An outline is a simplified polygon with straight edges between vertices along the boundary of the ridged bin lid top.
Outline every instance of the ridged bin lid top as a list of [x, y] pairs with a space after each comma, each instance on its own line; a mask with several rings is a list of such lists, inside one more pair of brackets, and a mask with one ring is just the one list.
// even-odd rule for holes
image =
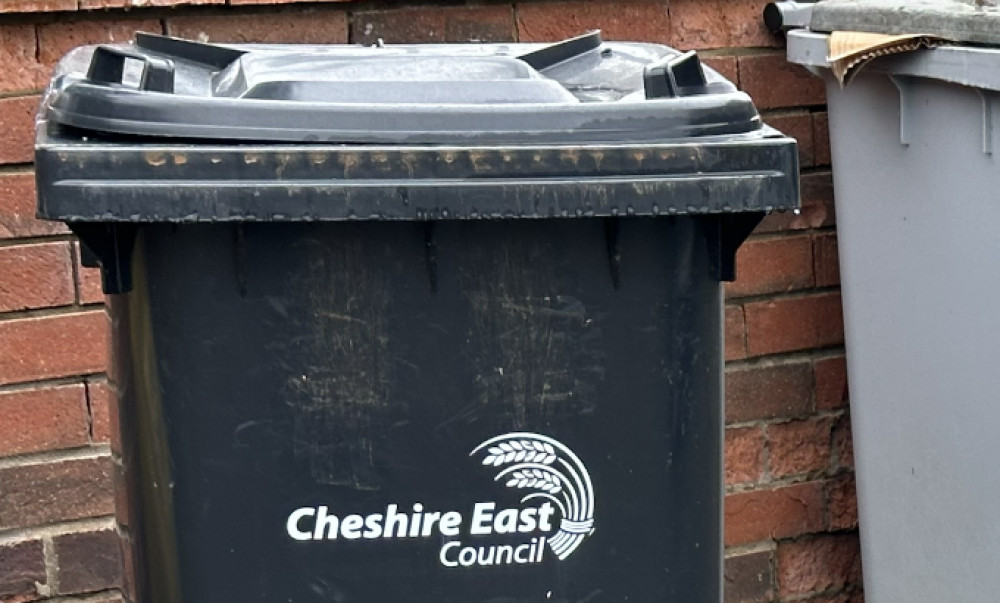
[[696, 55], [653, 44], [603, 42], [598, 31], [553, 44], [458, 44], [381, 46], [215, 45], [139, 33], [134, 44], [80, 48], [65, 57], [58, 67], [42, 110], [44, 121], [103, 134], [209, 141], [304, 142], [376, 144], [460, 144], [594, 142], [662, 140], [743, 133], [760, 129], [761, 123], [751, 100], [714, 71], [701, 65]]
[[924, 34], [933, 35], [956, 41], [989, 44], [1000, 44], [1000, 1], [996, 0], [822, 0], [813, 7], [810, 25], [810, 30], [823, 32], [842, 31], [857, 31], [898, 35], [903, 34]]

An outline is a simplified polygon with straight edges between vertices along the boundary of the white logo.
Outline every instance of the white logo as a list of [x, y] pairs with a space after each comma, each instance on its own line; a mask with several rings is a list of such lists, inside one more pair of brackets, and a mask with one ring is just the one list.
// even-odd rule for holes
[[537, 490], [521, 499], [522, 503], [538, 498], [548, 499], [555, 503], [562, 515], [559, 532], [547, 542], [559, 559], [563, 560], [575, 551], [585, 537], [594, 532], [594, 494], [590, 475], [581, 461], [570, 449], [554, 439], [534, 433], [511, 433], [488, 440], [472, 451], [471, 456], [487, 450], [481, 464], [496, 467], [510, 465], [497, 473], [493, 481], [506, 480], [506, 487], [511, 488]]
[[[494, 478], [496, 482], [503, 480], [507, 488], [530, 491], [520, 499], [520, 507], [500, 509], [495, 501], [475, 502], [469, 515], [456, 510], [428, 511], [421, 502], [411, 502], [409, 512], [400, 504], [388, 503], [380, 513], [339, 515], [326, 505], [300, 507], [289, 514], [285, 523], [286, 534], [295, 541], [370, 540], [387, 540], [421, 538], [445, 539], [438, 556], [441, 565], [451, 568], [477, 566], [543, 563], [546, 543], [559, 561], [567, 558], [594, 529], [594, 494], [590, 475], [581, 461], [568, 447], [553, 439], [539, 434], [518, 432], [491, 438], [475, 448], [469, 456], [484, 454], [481, 464], [499, 469]], [[494, 535], [502, 537], [499, 544], [482, 543], [482, 539]], [[558, 530], [551, 522], [558, 509], [561, 514]], [[463, 535], [472, 539], [463, 542]]]

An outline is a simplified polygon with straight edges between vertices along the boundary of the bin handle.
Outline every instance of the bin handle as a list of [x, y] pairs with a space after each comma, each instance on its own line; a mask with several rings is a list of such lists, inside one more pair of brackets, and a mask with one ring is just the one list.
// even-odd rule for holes
[[695, 93], [702, 93], [706, 91], [707, 81], [700, 60], [695, 51], [688, 51], [678, 55], [670, 55], [659, 61], [646, 66], [643, 74], [645, 95], [647, 99], [680, 97]]
[[99, 46], [94, 51], [87, 75], [88, 79], [94, 82], [119, 84], [123, 83], [123, 77], [126, 60], [131, 59], [143, 62], [143, 69], [139, 84], [139, 90], [169, 93], [174, 92], [174, 76], [175, 70], [173, 62], [167, 59], [154, 58], [133, 50], [119, 47], [105, 46]]

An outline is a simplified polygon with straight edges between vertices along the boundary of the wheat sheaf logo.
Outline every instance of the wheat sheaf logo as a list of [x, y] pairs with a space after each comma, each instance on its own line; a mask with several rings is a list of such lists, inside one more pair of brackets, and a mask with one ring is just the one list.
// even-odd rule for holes
[[590, 476], [585, 466], [575, 453], [557, 440], [543, 435], [525, 432], [517, 432], [494, 437], [477, 446], [469, 455], [474, 457], [483, 453], [482, 465], [500, 469], [493, 480], [504, 483], [508, 488], [533, 491], [520, 498], [522, 503], [535, 499], [546, 499], [554, 503], [562, 514], [558, 532], [547, 541], [549, 546], [558, 559], [564, 560], [574, 552], [585, 538], [594, 532], [594, 491]]

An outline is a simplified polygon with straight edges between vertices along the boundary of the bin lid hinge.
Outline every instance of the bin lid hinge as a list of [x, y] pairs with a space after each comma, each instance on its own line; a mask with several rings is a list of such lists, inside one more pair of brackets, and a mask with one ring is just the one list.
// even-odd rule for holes
[[764, 212], [739, 213], [714, 215], [702, 217], [702, 222], [708, 248], [708, 257], [713, 276], [720, 281], [734, 281], [736, 277], [735, 257], [738, 249], [765, 216]]
[[96, 223], [77, 223], [69, 223], [70, 228], [81, 241], [81, 263], [87, 267], [100, 267], [102, 276], [102, 289], [105, 294], [127, 293], [132, 287], [132, 276], [131, 271], [132, 255], [137, 229], [136, 225]]

